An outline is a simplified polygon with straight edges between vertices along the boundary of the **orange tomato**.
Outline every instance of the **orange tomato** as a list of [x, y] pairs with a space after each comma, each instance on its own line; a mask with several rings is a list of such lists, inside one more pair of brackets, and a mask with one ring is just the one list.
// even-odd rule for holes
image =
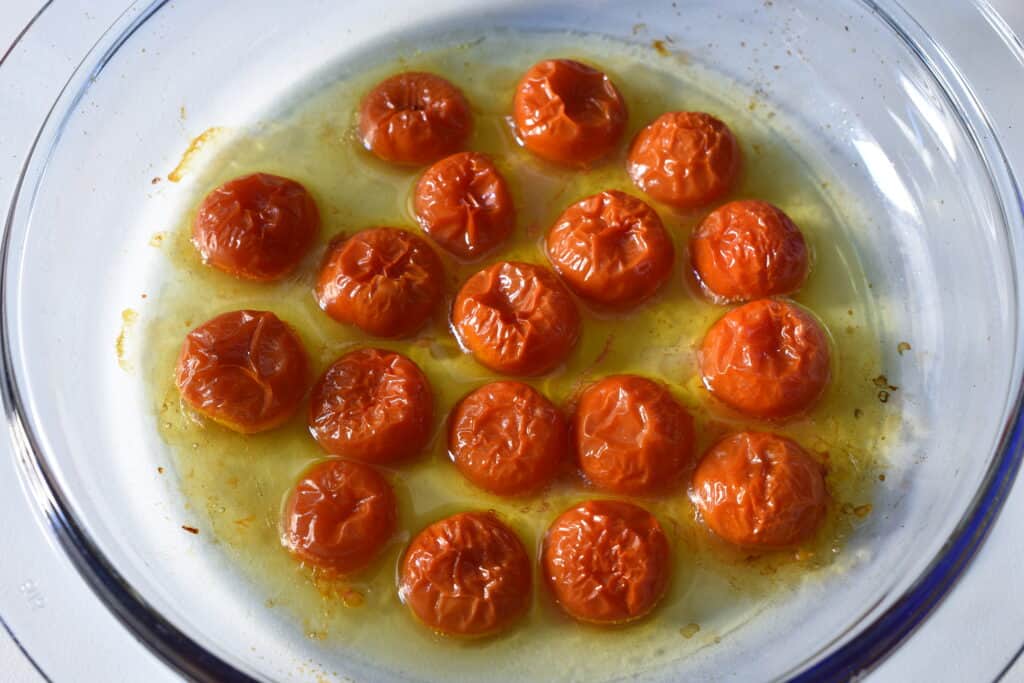
[[428, 381], [416, 364], [401, 354], [380, 349], [359, 349], [343, 356], [327, 369], [312, 390], [309, 427], [314, 437], [326, 452], [371, 463], [381, 464], [409, 458], [421, 452], [428, 442], [432, 429], [433, 399]]
[[565, 210], [548, 233], [546, 243], [547, 254], [555, 270], [575, 293], [599, 304], [618, 309], [633, 306], [654, 294], [670, 275], [674, 256], [674, 249], [670, 238], [656, 212], [644, 202], [620, 191], [610, 190], [585, 198]]
[[727, 194], [733, 187], [739, 175], [741, 163], [741, 154], [737, 140], [727, 125], [709, 114], [690, 112], [665, 113], [638, 133], [633, 141], [628, 154], [627, 170], [636, 185], [654, 199], [681, 209], [691, 209], [706, 205]]
[[516, 221], [511, 197], [504, 179], [492, 161], [484, 154], [473, 152], [463, 152], [445, 158], [430, 167], [419, 180], [414, 194], [414, 211], [423, 230], [440, 246], [461, 259], [468, 260], [477, 258], [501, 243], [512, 233]]
[[270, 312], [242, 310], [222, 314], [197, 327], [187, 335], [177, 363], [176, 383], [183, 399], [195, 410], [213, 421], [234, 431], [248, 434], [272, 429], [283, 423], [295, 412], [306, 390], [309, 374], [307, 355], [299, 339], [290, 327]]
[[539, 266], [517, 262], [500, 262], [478, 272], [469, 278], [458, 293], [452, 310], [452, 325], [460, 342], [480, 363], [497, 372], [516, 375], [540, 375], [552, 369], [566, 359], [578, 340], [581, 324], [579, 313], [571, 296], [552, 272]]
[[385, 161], [401, 164], [421, 165], [431, 163], [458, 150], [468, 138], [472, 127], [471, 111], [468, 103], [460, 90], [444, 78], [428, 73], [408, 72], [393, 76], [380, 83], [363, 98], [359, 114], [359, 134], [366, 149]]
[[267, 281], [280, 279], [295, 269], [312, 245], [320, 227], [320, 217], [315, 201], [302, 185], [290, 179], [263, 173], [258, 173], [230, 180], [210, 192], [200, 204], [192, 226], [192, 241], [206, 263], [235, 277], [257, 281]]
[[460, 472], [475, 485], [492, 493], [508, 496], [533, 493], [552, 481], [565, 460], [568, 444], [566, 422], [560, 410], [536, 390], [522, 382], [502, 381], [488, 384], [475, 390], [462, 399], [453, 411], [449, 425], [449, 453]]
[[523, 544], [514, 532], [490, 513], [468, 512], [454, 515], [430, 525], [415, 537], [406, 551], [400, 565], [399, 596], [422, 623], [438, 633], [461, 636], [484, 636], [506, 629], [526, 612], [529, 607], [532, 581], [530, 562]]
[[337, 239], [329, 247], [318, 275], [315, 292], [319, 305], [330, 317], [339, 322], [356, 325], [367, 333], [378, 337], [393, 338], [411, 335], [420, 329], [437, 309], [442, 300], [444, 275], [441, 260], [426, 241], [414, 234], [395, 228], [376, 228], [358, 232], [350, 237]]
[[808, 273], [808, 249], [800, 230], [782, 210], [766, 202], [754, 200], [742, 200], [728, 203], [711, 212], [702, 222], [691, 237], [690, 250], [693, 267], [698, 279], [707, 292], [719, 301], [743, 301], [793, 293], [801, 287]]
[[701, 349], [700, 366], [704, 384], [713, 395], [738, 411], [752, 417], [774, 419], [790, 417], [806, 411], [820, 398], [830, 378], [830, 359], [828, 339], [821, 326], [812, 315], [795, 305], [781, 300], [761, 299], [744, 305], [730, 312], [714, 324], [705, 337]]
[[668, 490], [677, 483], [683, 471], [692, 465], [695, 439], [693, 419], [664, 386], [645, 378], [633, 375], [619, 375], [605, 378], [587, 388], [579, 398], [572, 422], [573, 440], [577, 459], [581, 472], [596, 488], [614, 493], [639, 495]]
[[586, 502], [565, 512], [554, 521], [547, 532], [542, 551], [542, 571], [555, 600], [566, 613], [580, 621], [602, 624], [615, 624], [639, 619], [650, 612], [665, 592], [670, 576], [669, 544], [660, 524], [649, 512], [633, 504], [621, 501], [600, 500]]
[[792, 546], [810, 539], [823, 521], [829, 501], [824, 468], [793, 440], [774, 434], [755, 432], [742, 432], [728, 436], [713, 446], [698, 464], [693, 476], [692, 499], [704, 522], [711, 531], [729, 543], [749, 548], [776, 549]]
[[393, 490], [386, 480], [370, 467], [354, 462], [335, 459], [320, 463], [305, 472], [290, 494], [285, 507], [282, 542], [297, 559], [342, 575], [361, 570], [376, 557], [395, 532], [397, 523], [397, 504]]
[[513, 104], [513, 114], [517, 135], [527, 150], [544, 159], [561, 164], [584, 165], [605, 157], [620, 140], [626, 128], [627, 114], [624, 99], [605, 73], [573, 60], [556, 59], [539, 62], [528, 70], [516, 88]]

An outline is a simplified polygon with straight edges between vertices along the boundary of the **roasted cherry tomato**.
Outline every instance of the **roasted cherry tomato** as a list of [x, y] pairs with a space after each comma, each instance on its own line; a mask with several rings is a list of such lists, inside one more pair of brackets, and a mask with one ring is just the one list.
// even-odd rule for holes
[[572, 60], [557, 59], [540, 62], [527, 71], [517, 87], [513, 103], [513, 113], [517, 134], [525, 148], [543, 159], [562, 164], [585, 165], [607, 155], [623, 136], [627, 121], [626, 105], [621, 95], [606, 74], [591, 67]]
[[461, 636], [480, 636], [492, 634], [507, 628], [527, 611], [531, 595], [531, 566], [523, 544], [514, 532], [490, 513], [470, 512], [454, 515], [430, 525], [415, 537], [406, 551], [400, 565], [399, 596], [421, 622], [438, 633]]
[[705, 218], [691, 237], [690, 252], [695, 274], [709, 294], [720, 301], [745, 301], [777, 295], [791, 294], [802, 286], [808, 271], [808, 250], [801, 231], [782, 210], [766, 202], [754, 200], [742, 200], [728, 203], [712, 212]]
[[703, 520], [710, 530], [729, 543], [750, 548], [773, 549], [789, 547], [810, 539], [823, 521], [829, 501], [824, 468], [794, 441], [776, 434], [753, 432], [742, 432], [728, 436], [713, 446], [702, 459], [694, 472], [692, 494], [693, 501]]
[[521, 495], [535, 492], [550, 482], [565, 461], [568, 445], [566, 422], [560, 410], [541, 394], [527, 384], [511, 381], [489, 383], [470, 393], [454, 408], [449, 425], [449, 452], [455, 464], [465, 477], [479, 487], [499, 495]]
[[308, 386], [309, 374], [307, 355], [299, 339], [290, 327], [270, 312], [243, 310], [220, 315], [199, 326], [187, 335], [177, 363], [176, 383], [183, 398], [191, 407], [206, 417], [234, 431], [248, 433], [265, 431], [281, 425], [295, 412]]
[[504, 179], [492, 161], [484, 154], [473, 152], [462, 152], [445, 158], [430, 167], [420, 179], [415, 189], [414, 210], [422, 229], [440, 246], [461, 259], [469, 260], [477, 258], [494, 248], [511, 234], [515, 223], [515, 214], [511, 197]]
[[580, 296], [608, 307], [623, 308], [634, 305], [654, 294], [671, 274], [674, 252], [672, 242], [657, 213], [643, 201], [622, 192], [611, 190], [581, 200], [564, 211], [547, 235], [546, 246], [548, 257], [556, 271], [574, 292]]
[[516, 375], [537, 375], [545, 373], [564, 361], [574, 347], [580, 332], [581, 323], [579, 313], [571, 296], [553, 273], [539, 266], [517, 262], [501, 262], [488, 267], [471, 276], [458, 293], [452, 310], [452, 324], [461, 344], [482, 364], [497, 372]]
[[388, 338], [408, 336], [419, 330], [437, 309], [442, 300], [444, 274], [440, 259], [427, 242], [415, 234], [395, 228], [376, 228], [359, 232], [347, 238], [338, 239], [331, 244], [321, 267], [316, 284], [316, 298], [321, 308], [336, 321], [356, 325], [368, 334]]
[[294, 556], [305, 562], [327, 570], [343, 574], [351, 573], [363, 568], [377, 556], [395, 532], [397, 523], [397, 505], [393, 489], [382, 476], [368, 466], [350, 461], [336, 459], [320, 463], [304, 473], [288, 498], [284, 513], [282, 542]]
[[565, 512], [555, 520], [548, 530], [542, 549], [542, 571], [556, 601], [567, 614], [580, 621], [605, 624], [621, 623], [641, 618], [652, 610], [665, 591], [670, 577], [669, 545], [660, 524], [649, 512], [633, 504], [621, 501], [599, 500], [586, 502]]
[[741, 164], [741, 153], [735, 136], [723, 122], [705, 113], [677, 112], [663, 114], [639, 133], [633, 141], [628, 155], [627, 170], [636, 185], [654, 199], [681, 209], [690, 209], [706, 205], [722, 197], [732, 189], [738, 177]]
[[374, 349], [359, 349], [343, 356], [328, 369], [313, 388], [311, 399], [310, 430], [325, 452], [373, 463], [387, 463], [408, 458], [420, 453], [427, 444], [432, 430], [433, 398], [428, 381], [416, 364], [405, 356], [391, 351]]
[[192, 241], [206, 263], [235, 277], [258, 281], [278, 280], [294, 270], [312, 246], [320, 226], [320, 217], [315, 201], [302, 185], [290, 179], [263, 173], [258, 173], [230, 180], [210, 192], [201, 203], [194, 220]]
[[730, 312], [714, 324], [705, 337], [701, 351], [700, 366], [704, 384], [715, 396], [738, 411], [753, 417], [773, 419], [790, 417], [805, 411], [819, 399], [830, 378], [830, 357], [828, 339], [823, 329], [811, 314], [793, 304], [781, 300], [761, 299], [744, 305]]
[[448, 81], [434, 74], [414, 72], [397, 74], [383, 81], [367, 94], [361, 103], [359, 117], [359, 132], [364, 146], [379, 158], [393, 163], [419, 165], [428, 164], [459, 150], [471, 133], [472, 123], [470, 107], [461, 91]]
[[694, 452], [694, 426], [692, 417], [672, 396], [667, 388], [651, 380], [633, 375], [620, 375], [605, 378], [588, 387], [579, 398], [572, 423], [573, 441], [578, 463], [583, 474], [596, 488], [614, 493], [638, 495], [666, 491], [679, 481], [680, 475], [693, 464]]

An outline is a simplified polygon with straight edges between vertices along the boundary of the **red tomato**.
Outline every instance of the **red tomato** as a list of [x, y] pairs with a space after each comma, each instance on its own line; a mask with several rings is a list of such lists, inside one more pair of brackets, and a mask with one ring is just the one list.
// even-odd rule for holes
[[790, 417], [806, 411], [820, 398], [830, 378], [830, 356], [827, 336], [819, 323], [807, 312], [793, 304], [778, 300], [764, 299], [749, 303], [730, 312], [712, 326], [702, 344], [700, 364], [704, 384], [716, 397], [740, 412], [753, 417], [775, 419]]
[[515, 214], [511, 197], [504, 179], [487, 155], [474, 152], [463, 152], [445, 158], [430, 167], [420, 179], [415, 190], [414, 211], [423, 230], [440, 246], [461, 259], [468, 260], [478, 258], [502, 242], [512, 233], [515, 223]]
[[801, 231], [783, 211], [769, 203], [755, 200], [733, 201], [720, 207], [706, 217], [691, 237], [690, 252], [694, 270], [703, 287], [719, 301], [744, 301], [793, 293], [802, 286], [808, 271], [808, 250]]
[[720, 198], [730, 191], [738, 178], [741, 164], [741, 153], [735, 137], [725, 123], [705, 113], [677, 112], [663, 114], [639, 133], [634, 140], [628, 153], [627, 170], [636, 185], [654, 199], [681, 209], [691, 209], [706, 205]]
[[458, 293], [452, 310], [452, 324], [461, 344], [482, 364], [497, 372], [516, 375], [539, 375], [549, 371], [565, 360], [575, 345], [580, 332], [581, 322], [575, 303], [554, 274], [539, 266], [516, 262], [501, 262], [488, 267], [471, 276]]
[[692, 466], [695, 439], [693, 419], [664, 386], [645, 378], [633, 375], [620, 375], [605, 378], [587, 388], [578, 401], [573, 420], [573, 439], [579, 466], [583, 474], [596, 488], [614, 493], [640, 495], [669, 490], [676, 484], [684, 470]]
[[753, 432], [743, 432], [728, 436], [713, 446], [703, 458], [694, 472], [692, 497], [696, 507], [708, 528], [727, 542], [749, 548], [774, 549], [789, 547], [809, 540], [822, 523], [829, 503], [824, 468], [794, 441], [776, 434]]
[[193, 409], [222, 426], [241, 433], [253, 433], [273, 429], [287, 420], [296, 410], [306, 390], [309, 373], [307, 356], [301, 342], [291, 328], [270, 312], [243, 310], [220, 315], [199, 326], [187, 335], [177, 363], [176, 384], [183, 398]]
[[622, 192], [611, 190], [581, 200], [564, 211], [549, 232], [546, 241], [547, 254], [555, 270], [575, 293], [596, 303], [615, 308], [630, 307], [653, 295], [670, 276], [674, 255], [672, 242], [657, 213], [642, 201]]
[[444, 273], [440, 259], [426, 241], [414, 234], [395, 228], [376, 228], [359, 232], [346, 239], [335, 240], [328, 249], [317, 279], [316, 296], [320, 307], [332, 318], [341, 323], [354, 324], [370, 335], [388, 338], [408, 336], [419, 330], [437, 309], [442, 300]]
[[393, 489], [382, 476], [368, 466], [345, 460], [330, 460], [316, 465], [304, 474], [291, 493], [285, 506], [283, 543], [298, 560], [345, 575], [362, 569], [377, 556], [395, 532], [397, 523], [397, 505]]
[[328, 368], [312, 390], [309, 429], [325, 452], [381, 465], [417, 455], [426, 447], [432, 429], [433, 399], [428, 381], [416, 364], [403, 355], [391, 351], [374, 349], [359, 349], [343, 356]]
[[484, 636], [506, 629], [527, 612], [529, 606], [532, 580], [530, 562], [523, 544], [514, 532], [490, 513], [470, 512], [454, 515], [430, 525], [415, 537], [406, 551], [400, 565], [399, 596], [422, 623], [439, 633], [460, 636]]
[[422, 165], [431, 163], [458, 150], [468, 139], [472, 126], [470, 107], [461, 91], [447, 80], [430, 73], [409, 72], [396, 75], [381, 82], [365, 96], [360, 106], [359, 131], [364, 147], [383, 160], [400, 164]]
[[210, 192], [201, 203], [193, 222], [192, 241], [206, 263], [235, 277], [258, 281], [267, 281], [280, 279], [295, 269], [312, 245], [320, 228], [320, 218], [316, 203], [304, 187], [291, 179], [263, 173], [257, 173], [229, 181]]
[[621, 139], [627, 124], [626, 105], [621, 95], [606, 74], [576, 61], [557, 59], [539, 62], [528, 70], [517, 87], [513, 103], [513, 114], [518, 137], [529, 151], [546, 160], [562, 164], [585, 165], [607, 155]]
[[542, 571], [556, 601], [567, 614], [580, 621], [603, 624], [615, 624], [639, 619], [650, 612], [665, 592], [670, 576], [670, 559], [668, 541], [658, 521], [643, 508], [623, 501], [600, 500], [586, 502], [565, 512], [555, 520], [547, 532], [542, 551]]
[[541, 394], [527, 384], [511, 381], [489, 383], [470, 393], [454, 408], [449, 425], [449, 452], [455, 464], [465, 477], [477, 486], [498, 495], [521, 495], [536, 492], [552, 480], [565, 460], [568, 444], [566, 422], [560, 410]]

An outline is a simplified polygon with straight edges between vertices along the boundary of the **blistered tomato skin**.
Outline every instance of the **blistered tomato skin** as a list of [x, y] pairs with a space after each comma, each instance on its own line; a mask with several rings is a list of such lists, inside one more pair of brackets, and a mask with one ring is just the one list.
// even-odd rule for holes
[[539, 62], [526, 72], [517, 87], [513, 102], [513, 114], [517, 135], [527, 150], [548, 161], [570, 165], [586, 165], [606, 156], [619, 142], [626, 128], [627, 110], [622, 96], [605, 73], [573, 60], [556, 59]]
[[426, 241], [412, 233], [394, 228], [375, 228], [356, 233], [350, 237], [335, 240], [328, 249], [317, 278], [315, 293], [319, 306], [333, 319], [342, 323], [356, 325], [370, 335], [385, 338], [405, 337], [418, 332], [438, 308], [443, 298], [443, 266], [438, 256]]
[[351, 461], [335, 459], [318, 464], [303, 474], [289, 496], [284, 513], [282, 543], [299, 560], [316, 567], [341, 574], [350, 574], [366, 567], [380, 552], [394, 534], [397, 524], [397, 504], [391, 485], [371, 467]]
[[365, 148], [381, 159], [392, 163], [412, 165], [426, 165], [457, 151], [466, 143], [472, 128], [472, 118], [469, 105], [461, 91], [449, 81], [433, 74], [408, 71], [386, 79], [367, 94], [361, 103], [359, 117], [359, 133]]
[[315, 385], [311, 394], [310, 431], [321, 447], [328, 453], [376, 464], [384, 464], [414, 457], [425, 448], [432, 432], [433, 398], [428, 381], [416, 364], [401, 354], [380, 349], [359, 349], [343, 356], [328, 369]]
[[458, 293], [452, 311], [452, 326], [462, 346], [474, 355], [478, 362], [499, 373], [529, 376], [544, 374], [563, 362], [572, 350], [580, 334], [581, 320], [575, 302], [556, 276], [545, 268], [521, 262], [500, 262], [478, 272], [469, 278]]
[[414, 193], [414, 212], [423, 230], [440, 246], [462, 260], [474, 260], [492, 250], [512, 233], [515, 223], [515, 213], [511, 196], [504, 178], [490, 159], [484, 154], [473, 152], [463, 152], [445, 158], [430, 167], [419, 180]]
[[828, 339], [821, 325], [811, 314], [792, 303], [773, 299], [762, 299], [744, 305], [728, 313], [715, 323], [703, 339], [700, 355], [700, 366], [704, 386], [716, 397], [739, 412], [751, 417], [767, 419], [783, 419], [803, 413], [813, 406], [823, 393], [830, 379], [830, 357]]
[[627, 170], [636, 185], [654, 199], [683, 210], [705, 206], [726, 195], [735, 185], [741, 168], [741, 154], [737, 140], [726, 124], [714, 117], [704, 113], [690, 112], [665, 113], [638, 133], [631, 145], [627, 161]]
[[312, 246], [320, 227], [320, 217], [315, 201], [302, 185], [290, 179], [263, 173], [258, 173], [230, 180], [210, 192], [201, 203], [193, 222], [192, 239], [204, 262], [235, 277], [257, 281], [270, 281], [280, 279], [294, 270]]
[[683, 473], [693, 466], [695, 437], [693, 419], [664, 386], [646, 378], [633, 375], [619, 375], [605, 378], [585, 389], [578, 401], [572, 422], [572, 439], [579, 467], [586, 479], [597, 489], [619, 494], [642, 495], [668, 491], [678, 484]]
[[787, 548], [810, 540], [825, 518], [830, 498], [826, 486], [824, 468], [794, 441], [773, 433], [743, 432], [728, 436], [713, 446], [701, 460], [693, 476], [691, 497], [704, 522], [712, 532], [727, 542], [747, 548], [768, 550]]
[[600, 500], [586, 502], [560, 515], [548, 529], [543, 545], [541, 563], [545, 580], [559, 606], [570, 616], [580, 621], [599, 624], [618, 624], [642, 618], [653, 609], [666, 590], [671, 572], [668, 541], [660, 525], [649, 512], [633, 504], [621, 501]]
[[690, 252], [695, 274], [703, 287], [713, 298], [721, 302], [744, 301], [793, 293], [801, 287], [808, 273], [808, 249], [801, 231], [782, 210], [766, 202], [754, 200], [741, 200], [728, 203], [711, 212], [702, 222], [691, 237]]
[[184, 400], [196, 411], [217, 423], [234, 431], [247, 434], [270, 430], [285, 422], [296, 410], [308, 386], [309, 370], [307, 355], [299, 339], [290, 327], [270, 312], [243, 310], [220, 315], [199, 326], [186, 336], [176, 367], [176, 384]]
[[490, 513], [470, 512], [454, 515], [430, 525], [415, 537], [404, 554], [400, 565], [399, 596], [421, 622], [436, 632], [448, 635], [469, 637], [490, 635], [507, 629], [527, 611], [531, 597], [531, 565], [523, 544], [514, 532]]
[[586, 198], [569, 207], [558, 219], [547, 235], [546, 244], [547, 255], [557, 273], [577, 295], [603, 306], [618, 309], [631, 307], [653, 295], [670, 276], [674, 257], [672, 242], [657, 213], [644, 202], [623, 192], [610, 190]]
[[475, 390], [462, 399], [453, 412], [449, 422], [449, 453], [459, 471], [475, 485], [496, 495], [513, 496], [534, 493], [552, 481], [566, 460], [568, 448], [567, 423], [561, 411], [538, 391], [520, 382], [502, 381], [488, 384]]

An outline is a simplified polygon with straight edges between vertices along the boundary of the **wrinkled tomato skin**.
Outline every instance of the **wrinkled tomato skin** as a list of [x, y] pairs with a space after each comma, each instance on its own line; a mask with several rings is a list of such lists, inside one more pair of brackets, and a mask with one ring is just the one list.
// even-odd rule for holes
[[255, 281], [269, 281], [281, 279], [293, 271], [311, 248], [320, 228], [320, 215], [315, 201], [305, 188], [294, 180], [264, 173], [258, 173], [230, 180], [210, 192], [200, 204], [192, 225], [192, 241], [206, 263], [232, 276]]
[[449, 424], [449, 454], [459, 471], [475, 485], [496, 495], [519, 496], [534, 493], [550, 483], [564, 464], [568, 450], [567, 425], [562, 412], [546, 398], [530, 386], [520, 382], [501, 381], [488, 384], [475, 390], [462, 399], [453, 411]]
[[359, 349], [343, 356], [326, 370], [312, 390], [309, 423], [310, 431], [321, 447], [328, 453], [374, 464], [383, 464], [408, 459], [423, 451], [432, 433], [433, 399], [428, 381], [415, 362], [398, 353], [377, 349]]
[[376, 228], [359, 232], [347, 238], [337, 239], [329, 246], [317, 278], [315, 293], [318, 304], [329, 316], [340, 323], [355, 325], [370, 335], [383, 338], [398, 338], [412, 335], [424, 326], [438, 308], [443, 298], [444, 276], [442, 262], [427, 242], [415, 234], [395, 228]]
[[742, 432], [728, 436], [710, 448], [695, 470], [692, 483], [691, 497], [706, 526], [723, 540], [744, 548], [770, 550], [787, 548], [810, 540], [825, 518], [830, 498], [826, 484], [824, 468], [793, 440], [774, 434], [757, 432]]
[[818, 401], [830, 379], [830, 355], [828, 338], [820, 323], [808, 312], [794, 304], [777, 299], [761, 299], [736, 308], [716, 322], [705, 336], [700, 353], [700, 366], [704, 386], [718, 399], [747, 416], [765, 419], [784, 419], [804, 413]]
[[454, 636], [475, 637], [490, 635], [507, 629], [528, 611], [532, 588], [531, 565], [525, 548], [516, 533], [490, 513], [468, 512], [454, 515], [432, 524], [418, 534], [409, 545], [400, 563], [399, 595], [418, 620], [437, 633]]
[[666, 591], [671, 571], [669, 545], [661, 526], [651, 514], [639, 506], [624, 501], [592, 500], [566, 511], [554, 521], [547, 531], [542, 550], [542, 572], [556, 602], [568, 615], [580, 621], [597, 624], [617, 624], [636, 620], [648, 615]]
[[430, 73], [408, 72], [395, 75], [381, 82], [365, 96], [360, 106], [359, 119], [359, 134], [364, 147], [382, 160], [402, 165], [426, 165], [457, 151], [464, 145], [472, 130], [472, 117], [470, 107], [461, 90], [445, 79]]
[[513, 115], [517, 136], [527, 150], [548, 161], [568, 165], [587, 165], [608, 155], [619, 142], [624, 134], [628, 117], [625, 102], [618, 90], [605, 73], [573, 60], [555, 59], [540, 62], [529, 69], [518, 84], [513, 102]]
[[282, 543], [298, 560], [327, 571], [342, 574], [350, 574], [365, 568], [381, 551], [394, 534], [397, 526], [397, 502], [390, 484], [370, 466], [347, 460], [333, 459], [318, 464], [303, 474], [289, 495], [284, 511]]
[[434, 242], [461, 260], [468, 261], [477, 259], [495, 248], [512, 233], [515, 223], [515, 212], [511, 196], [504, 178], [491, 160], [484, 154], [473, 152], [463, 152], [445, 158], [430, 167], [419, 180], [414, 193], [414, 211], [421, 227]]
[[725, 123], [705, 113], [689, 112], [665, 113], [639, 132], [632, 142], [627, 159], [627, 171], [637, 186], [654, 199], [679, 209], [687, 210], [705, 206], [726, 195], [734, 186], [739, 176], [741, 165], [741, 154], [737, 139]]
[[578, 465], [585, 478], [597, 489], [618, 494], [641, 495], [669, 491], [677, 485], [681, 477], [693, 465], [695, 436], [693, 419], [665, 387], [649, 379], [633, 375], [619, 375], [605, 378], [587, 387], [577, 402], [572, 425], [572, 437]]
[[477, 361], [496, 372], [511, 375], [534, 376], [544, 374], [562, 363], [573, 349], [580, 334], [581, 320], [575, 302], [556, 276], [545, 268], [521, 262], [500, 262], [478, 272], [469, 278], [458, 293], [452, 311], [452, 327], [463, 348], [472, 353]]
[[809, 270], [809, 252], [802, 233], [783, 211], [769, 203], [755, 200], [739, 200], [719, 207], [705, 218], [691, 237], [690, 254], [695, 274], [704, 289], [718, 302], [746, 301], [797, 292], [803, 284]]
[[620, 310], [634, 306], [653, 295], [671, 275], [674, 256], [673, 244], [657, 213], [644, 202], [623, 192], [610, 190], [586, 198], [569, 207], [558, 219], [547, 235], [546, 251], [553, 268], [576, 294], [599, 305]]
[[271, 312], [242, 310], [220, 315], [197, 327], [186, 336], [176, 367], [176, 384], [184, 400], [196, 411], [215, 422], [234, 431], [247, 434], [270, 430], [282, 424], [295, 412], [308, 386], [309, 368], [306, 352], [296, 334]]

